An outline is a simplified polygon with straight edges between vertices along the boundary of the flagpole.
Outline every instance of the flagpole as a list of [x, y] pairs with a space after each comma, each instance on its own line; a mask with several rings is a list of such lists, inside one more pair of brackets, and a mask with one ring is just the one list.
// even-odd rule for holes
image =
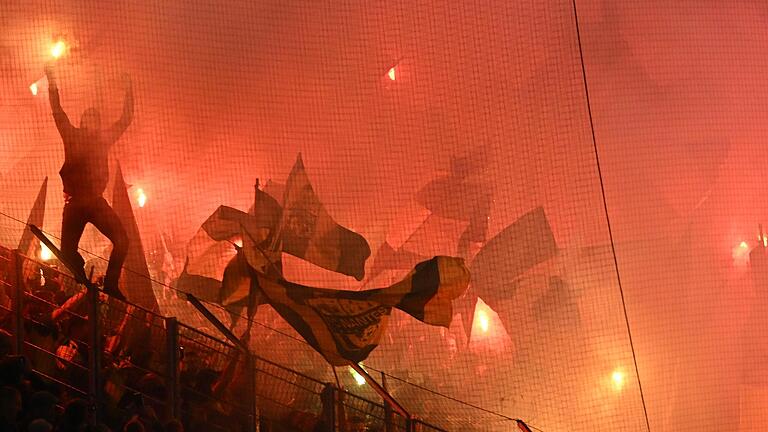
[[332, 370], [334, 375], [338, 390], [342, 390], [343, 388], [340, 382], [335, 366], [331, 365]]
[[359, 374], [364, 377], [367, 383], [382, 397], [385, 402], [389, 404], [402, 416], [406, 419], [410, 419], [411, 417], [404, 407], [397, 402], [390, 394], [361, 367], [356, 363], [350, 361], [350, 366]]
[[[251, 234], [251, 233], [244, 229], [243, 230], [253, 243], [253, 247], [266, 259], [270, 266], [277, 274], [282, 276], [282, 272], [277, 266], [270, 258], [266, 251], [262, 249], [257, 245], [256, 241]], [[264, 273], [260, 272], [249, 265], [250, 268], [271, 280], [274, 279], [269, 277]], [[234, 246], [239, 253], [241, 248], [236, 245]]]
[[259, 192], [260, 182], [259, 178], [256, 178], [255, 184], [254, 187], [255, 188], [254, 193], [253, 215], [257, 215], [258, 196]]

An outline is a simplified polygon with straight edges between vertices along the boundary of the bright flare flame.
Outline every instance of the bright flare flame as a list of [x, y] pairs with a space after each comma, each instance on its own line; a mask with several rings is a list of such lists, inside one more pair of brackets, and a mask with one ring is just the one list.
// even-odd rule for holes
[[242, 238], [238, 237], [233, 242], [236, 246], [242, 248], [243, 246], [243, 242]]
[[65, 52], [67, 47], [66, 46], [66, 45], [63, 41], [59, 40], [53, 44], [50, 50], [50, 53], [53, 58], [56, 59], [60, 58]]
[[749, 246], [747, 242], [746, 241], [742, 241], [739, 245], [739, 247], [743, 249], [747, 249]]
[[477, 313], [477, 321], [479, 326], [482, 331], [482, 332], [487, 333], [489, 329], [490, 321], [487, 313], [483, 310], [479, 310]]
[[396, 67], [393, 66], [393, 67], [389, 69], [388, 74], [389, 79], [393, 81], [397, 80], [396, 79]]
[[142, 208], [146, 205], [147, 197], [143, 190], [144, 189], [139, 188], [136, 193], [137, 197], [137, 202], [139, 207]]
[[36, 83], [32, 83], [29, 88], [32, 94], [32, 95], [36, 96], [38, 93], [38, 84]]
[[360, 386], [364, 385], [366, 382], [365, 378], [356, 371], [350, 367], [349, 369], [350, 373], [353, 377], [357, 385]]
[[618, 391], [622, 390], [623, 387], [625, 383], [625, 375], [622, 371], [617, 369], [617, 370], [613, 371], [611, 378], [612, 383], [615, 390]]
[[54, 257], [53, 256], [52, 252], [48, 249], [46, 245], [41, 243], [40, 259], [44, 261], [47, 261]]

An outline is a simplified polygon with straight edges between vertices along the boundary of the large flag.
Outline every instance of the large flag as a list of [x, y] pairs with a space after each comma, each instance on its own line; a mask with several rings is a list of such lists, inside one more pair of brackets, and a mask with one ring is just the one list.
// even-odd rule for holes
[[494, 303], [497, 299], [507, 299], [514, 295], [514, 281], [534, 266], [555, 256], [558, 250], [553, 234], [542, 207], [538, 207], [524, 215], [488, 241], [475, 256], [470, 266], [473, 276], [473, 290], [480, 297], [492, 308]]
[[417, 194], [417, 201], [434, 214], [445, 218], [470, 222], [463, 236], [467, 241], [478, 242], [485, 241], [488, 227], [488, 219], [491, 211], [492, 195], [487, 186], [470, 179], [450, 175], [435, 179], [423, 187]]
[[387, 320], [393, 308], [397, 308], [428, 324], [449, 327], [452, 316], [451, 302], [465, 291], [471, 278], [462, 258], [439, 256], [418, 264], [402, 281], [387, 288], [358, 291], [350, 291], [314, 288], [268, 277], [256, 272], [259, 287], [266, 299], [287, 322], [315, 349], [332, 365], [339, 366], [364, 360], [378, 344], [386, 327]]
[[237, 247], [242, 247], [248, 264], [260, 271], [265, 271], [268, 264], [266, 257], [259, 252], [269, 242], [280, 217], [280, 208], [273, 198], [258, 190], [256, 208], [251, 210], [250, 214], [231, 207], [220, 206], [202, 225], [187, 247], [187, 259], [184, 269], [175, 283], [175, 288], [183, 292], [190, 293], [202, 300], [219, 303], [226, 306], [244, 300], [249, 294], [249, 285], [244, 279], [242, 263], [236, 259]]
[[120, 282], [120, 290], [126, 296], [128, 300], [150, 311], [160, 311], [153, 290], [150, 274], [142, 244], [138, 226], [133, 210], [125, 181], [119, 164], [118, 163], [113, 191], [112, 206], [120, 219], [126, 231], [130, 244]]
[[470, 337], [478, 296], [493, 309], [499, 312], [502, 300], [511, 298], [514, 294], [514, 281], [534, 266], [556, 255], [557, 246], [542, 206], [530, 211], [508, 226], [486, 243], [475, 256], [470, 265], [473, 276], [472, 286], [468, 290], [455, 304], [457, 311], [461, 314], [463, 327], [468, 338]]
[[43, 247], [39, 241], [31, 231], [29, 227], [32, 225], [39, 227], [43, 227], [46, 203], [48, 177], [45, 177], [29, 215], [27, 220], [27, 224], [24, 229], [17, 248], [20, 253], [32, 259], [23, 261], [22, 270], [24, 280], [39, 279], [39, 267], [36, 263], [36, 259], [42, 259], [43, 257], [40, 253]]
[[367, 241], [360, 235], [337, 224], [327, 212], [314, 191], [307, 175], [300, 155], [299, 155], [286, 184], [280, 229], [280, 238], [283, 252], [296, 256], [323, 268], [354, 277], [358, 280], [362, 280], [365, 273], [365, 263], [371, 252]]
[[403, 248], [394, 249], [386, 240], [379, 248], [368, 273], [368, 277], [367, 282], [372, 280], [382, 273], [389, 270], [406, 270], [413, 267], [414, 264], [424, 260], [427, 258]]
[[28, 227], [33, 224], [38, 227], [42, 227], [44, 222], [45, 209], [47, 190], [48, 177], [45, 177], [32, 208], [28, 217], [27, 224], [23, 232], [17, 248], [21, 253], [33, 258], [36, 258], [40, 243]]

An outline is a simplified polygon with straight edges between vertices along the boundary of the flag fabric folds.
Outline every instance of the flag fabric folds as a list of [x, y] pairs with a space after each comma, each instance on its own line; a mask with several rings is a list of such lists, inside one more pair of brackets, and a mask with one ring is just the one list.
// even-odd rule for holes
[[332, 364], [338, 366], [364, 360], [379, 343], [392, 308], [397, 308], [428, 324], [449, 327], [452, 316], [451, 302], [465, 291], [469, 283], [469, 272], [461, 258], [439, 256], [418, 264], [403, 280], [389, 287], [362, 291], [350, 291], [314, 288], [285, 281], [271, 279], [260, 273], [255, 273], [261, 292], [281, 316], [312, 346]]
[[487, 242], [475, 256], [471, 264], [471, 271], [474, 276], [472, 285], [474, 292], [493, 308], [493, 303], [498, 299], [509, 299], [513, 294], [513, 282], [532, 267], [555, 256], [558, 250], [553, 234], [542, 206], [530, 211], [508, 226]]
[[460, 313], [465, 334], [470, 338], [478, 296], [497, 312], [504, 301], [510, 299], [514, 294], [515, 281], [534, 266], [555, 256], [557, 252], [557, 246], [543, 208], [539, 207], [530, 211], [508, 226], [486, 243], [475, 256], [470, 265], [473, 276], [472, 285], [463, 296], [455, 302], [456, 310]]
[[29, 227], [32, 225], [39, 227], [43, 226], [45, 213], [48, 177], [46, 177], [43, 182], [28, 217], [27, 222], [21, 237], [17, 248], [20, 253], [32, 258], [32, 260], [24, 260], [22, 267], [23, 277], [25, 281], [30, 279], [39, 278], [39, 267], [35, 261], [40, 258], [39, 254], [42, 247], [39, 240], [35, 237]]
[[34, 258], [38, 249], [39, 242], [29, 228], [30, 224], [38, 227], [42, 227], [44, 222], [48, 178], [45, 177], [32, 208], [28, 217], [27, 224], [24, 230], [18, 245], [18, 249], [21, 253]]
[[[245, 238], [251, 235], [261, 239], [266, 237], [269, 228], [263, 227], [258, 219], [242, 211], [226, 206], [220, 206], [209, 216], [195, 235], [190, 241], [187, 248], [187, 259], [180, 275], [174, 283], [174, 287], [182, 292], [189, 293], [204, 301], [219, 303], [224, 303], [227, 299], [222, 289], [222, 283], [227, 268], [233, 266], [236, 258], [236, 244], [242, 245]], [[240, 298], [248, 295], [247, 291], [243, 293], [236, 289], [228, 289], [228, 295], [234, 295]], [[236, 301], [229, 299], [228, 304]]]
[[119, 283], [122, 291], [129, 300], [150, 311], [158, 311], [159, 309], [152, 286], [150, 275], [137, 224], [121, 169], [118, 163], [113, 192], [112, 205], [114, 210], [120, 219], [125, 229], [130, 243], [123, 271]]
[[403, 248], [394, 249], [386, 240], [379, 248], [368, 273], [368, 281], [372, 280], [382, 273], [389, 270], [406, 270], [412, 267], [414, 263], [417, 263], [427, 258]]
[[305, 170], [300, 154], [286, 183], [281, 224], [279, 229], [283, 252], [293, 255], [329, 270], [354, 277], [358, 280], [362, 280], [365, 273], [365, 263], [371, 252], [368, 242], [360, 235], [336, 223], [327, 212], [314, 191]]
[[431, 181], [417, 193], [417, 201], [434, 214], [445, 218], [470, 222], [464, 234], [468, 240], [475, 242], [485, 241], [488, 227], [488, 219], [491, 210], [492, 196], [491, 192], [483, 185], [469, 179], [452, 176], [444, 176]]

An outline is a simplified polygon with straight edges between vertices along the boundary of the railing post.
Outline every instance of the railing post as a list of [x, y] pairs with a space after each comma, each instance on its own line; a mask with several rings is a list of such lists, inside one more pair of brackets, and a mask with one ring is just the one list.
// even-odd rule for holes
[[338, 430], [336, 424], [337, 400], [337, 396], [338, 390], [332, 385], [327, 383], [323, 389], [320, 396], [322, 407], [322, 420], [326, 426], [325, 432], [335, 432]]
[[179, 362], [178, 329], [178, 320], [174, 317], [169, 317], [165, 319], [166, 325], [166, 342], [167, 364], [167, 400], [166, 400], [170, 415], [174, 419], [180, 418], [180, 403], [179, 380]]
[[14, 297], [12, 303], [14, 318], [14, 349], [16, 355], [23, 355], [24, 351], [24, 290], [23, 258], [19, 250], [13, 250], [12, 255], [12, 263], [13, 269]]
[[257, 402], [256, 387], [256, 358], [250, 353], [246, 353], [246, 369], [248, 372], [248, 378], [250, 383], [252, 399], [250, 400], [251, 406], [251, 414], [252, 420], [250, 423], [251, 432], [259, 432], [259, 414]]
[[412, 417], [408, 416], [410, 417], [406, 417], [405, 422], [405, 430], [408, 432], [414, 432], [415, 430], [415, 423]]
[[[394, 432], [394, 421], [392, 407], [385, 398], [384, 401], [384, 412], [385, 432]], [[387, 384], [386, 374], [382, 370], [381, 373], [382, 386], [388, 393], [389, 391]]]
[[101, 358], [103, 351], [100, 335], [99, 310], [99, 295], [98, 288], [90, 282], [87, 287], [89, 330], [89, 342], [90, 348], [88, 358], [90, 372], [89, 375], [89, 392], [95, 407], [95, 416], [97, 420], [101, 420], [101, 409], [100, 402], [103, 401], [100, 375], [101, 369]]

